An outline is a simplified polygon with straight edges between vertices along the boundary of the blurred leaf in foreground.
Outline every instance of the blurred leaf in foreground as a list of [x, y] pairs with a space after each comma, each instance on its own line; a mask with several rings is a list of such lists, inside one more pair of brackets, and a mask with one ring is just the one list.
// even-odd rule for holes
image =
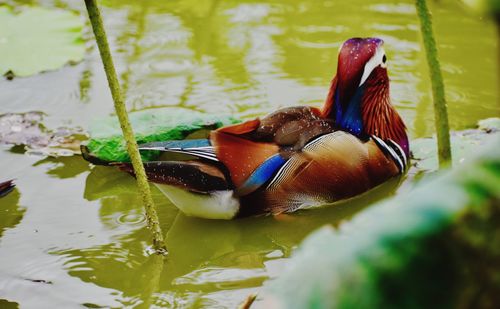
[[44, 71], [57, 69], [69, 62], [77, 62], [83, 59], [85, 51], [85, 45], [82, 38], [83, 21], [78, 15], [64, 10], [56, 9], [48, 9], [37, 7], [23, 7], [19, 13], [14, 13], [8, 6], [0, 6], [0, 74], [11, 78], [15, 76], [29, 76]]

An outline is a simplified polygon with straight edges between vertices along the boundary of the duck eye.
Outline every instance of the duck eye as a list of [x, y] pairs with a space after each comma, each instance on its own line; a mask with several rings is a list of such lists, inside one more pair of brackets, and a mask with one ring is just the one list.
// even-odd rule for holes
[[384, 64], [385, 62], [386, 64], [386, 60], [387, 60], [385, 53], [382, 60]]

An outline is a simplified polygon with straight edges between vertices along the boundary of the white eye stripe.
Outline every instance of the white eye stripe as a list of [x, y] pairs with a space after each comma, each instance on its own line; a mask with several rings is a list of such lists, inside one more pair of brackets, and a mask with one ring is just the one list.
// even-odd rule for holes
[[367, 79], [370, 75], [373, 70], [379, 65], [383, 68], [387, 67], [383, 60], [385, 53], [383, 47], [379, 47], [376, 51], [374, 56], [366, 63], [364, 69], [363, 74], [358, 87], [362, 85]]

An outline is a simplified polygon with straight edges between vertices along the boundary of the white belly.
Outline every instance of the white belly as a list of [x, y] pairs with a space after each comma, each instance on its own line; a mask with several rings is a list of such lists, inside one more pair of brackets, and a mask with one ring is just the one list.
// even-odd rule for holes
[[239, 200], [234, 197], [232, 190], [215, 191], [209, 194], [199, 194], [190, 192], [171, 185], [159, 184], [155, 184], [160, 190], [164, 194], [170, 199], [172, 203], [182, 211], [185, 215], [211, 219], [231, 219], [235, 217], [239, 209]]

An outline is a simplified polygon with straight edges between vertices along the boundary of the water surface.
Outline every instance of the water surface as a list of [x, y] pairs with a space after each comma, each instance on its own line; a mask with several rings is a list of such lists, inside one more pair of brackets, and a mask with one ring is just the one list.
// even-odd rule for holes
[[[311, 231], [325, 224], [339, 225], [373, 202], [390, 195], [397, 183], [393, 182], [363, 198], [333, 207], [276, 218], [263, 217], [224, 222], [193, 219], [180, 214], [157, 190], [153, 192], [170, 253], [165, 262], [145, 255], [150, 242], [133, 179], [113, 169], [89, 165], [79, 157], [47, 158], [25, 154], [17, 147], [2, 146], [0, 150], [1, 179], [17, 178], [18, 189], [0, 201], [0, 300], [0, 307], [20, 305], [24, 308], [119, 307], [214, 307], [233, 308], [250, 293], [257, 291], [264, 281], [279, 275], [294, 247]], [[130, 111], [174, 106], [212, 113], [225, 113], [244, 118], [262, 115], [281, 107], [297, 105], [321, 106], [336, 68], [336, 53], [342, 41], [352, 36], [376, 36], [385, 39], [393, 102], [404, 118], [412, 138], [433, 135], [433, 114], [426, 64], [419, 37], [419, 27], [412, 1], [223, 1], [129, 1], [102, 0], [105, 23]], [[462, 129], [474, 125], [479, 119], [499, 115], [498, 82], [495, 69], [496, 42], [493, 24], [471, 14], [456, 1], [428, 1], [433, 13], [446, 87], [452, 129]], [[45, 123], [50, 129], [63, 125], [87, 127], [92, 120], [112, 113], [112, 103], [96, 48], [90, 40], [84, 62], [55, 71], [10, 81], [0, 80], [0, 113], [11, 112], [41, 111], [46, 114]], [[85, 13], [82, 1], [45, 1], [10, 1], [14, 5], [35, 2], [47, 7], [61, 7]], [[85, 36], [91, 38], [88, 24]]]

